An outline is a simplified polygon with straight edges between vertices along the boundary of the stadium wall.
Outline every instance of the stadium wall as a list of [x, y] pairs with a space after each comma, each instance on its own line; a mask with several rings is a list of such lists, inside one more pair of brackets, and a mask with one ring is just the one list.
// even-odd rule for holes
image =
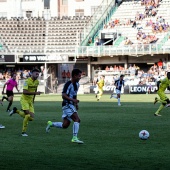
[[[149, 87], [146, 85], [130, 85], [132, 86], [127, 85], [122, 89], [121, 93], [124, 94], [147, 94]], [[102, 93], [106, 94], [110, 94], [115, 93], [116, 95], [116, 89], [114, 88], [117, 88], [113, 85], [109, 85], [111, 86], [104, 86], [103, 90], [105, 91]], [[92, 93], [96, 94], [97, 92], [97, 87], [95, 86], [90, 86], [90, 93]], [[151, 91], [150, 94], [156, 94], [157, 86], [155, 86], [155, 85], [151, 87]], [[166, 90], [165, 93], [168, 94], [170, 93], [169, 90]]]
[[9, 19], [12, 17], [26, 17], [26, 11], [31, 11], [32, 13], [32, 17], [43, 17], [47, 19], [50, 19], [50, 17], [63, 16], [75, 16], [76, 14], [75, 10], [83, 10], [85, 16], [91, 16], [94, 11], [92, 8], [97, 8], [97, 6], [99, 6], [103, 0], [96, 0], [90, 1], [92, 0], [86, 0], [82, 2], [77, 2], [74, 0], [69, 0], [68, 3], [69, 4], [62, 4], [63, 1], [61, 0], [60, 1], [56, 0], [50, 0], [50, 5], [49, 9], [45, 8], [44, 7], [44, 1], [40, 0], [31, 1], [11, 0], [4, 2], [0, 2], [0, 17], [6, 17]]
[[77, 2], [74, 0], [69, 0], [68, 3], [69, 8], [68, 9], [68, 15], [70, 16], [74, 16], [75, 14], [75, 10], [78, 9], [83, 9], [84, 11], [84, 15], [87, 16], [91, 16], [92, 14], [92, 7], [96, 7], [100, 5], [103, 0], [86, 0], [82, 2]]

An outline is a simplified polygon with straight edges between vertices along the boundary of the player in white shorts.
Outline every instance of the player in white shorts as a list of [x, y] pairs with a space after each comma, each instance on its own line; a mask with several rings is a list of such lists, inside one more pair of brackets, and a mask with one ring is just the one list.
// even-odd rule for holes
[[73, 126], [73, 137], [71, 141], [71, 142], [76, 143], [83, 144], [84, 142], [79, 140], [77, 136], [78, 134], [80, 122], [80, 118], [79, 118], [77, 110], [78, 110], [78, 105], [79, 101], [77, 98], [77, 94], [79, 87], [79, 81], [81, 78], [81, 76], [82, 72], [78, 69], [74, 69], [72, 72], [72, 79], [65, 83], [62, 93], [63, 102], [62, 103], [62, 109], [63, 113], [62, 116], [63, 122], [56, 122], [48, 121], [47, 123], [46, 132], [49, 132], [51, 127], [63, 128], [64, 129], [68, 128], [71, 123], [72, 119], [74, 121]]
[[116, 90], [116, 94], [118, 95], [114, 96], [113, 93], [111, 94], [110, 99], [113, 97], [117, 99], [118, 101], [118, 106], [121, 106], [120, 100], [121, 92], [122, 87], [124, 87], [124, 79], [123, 81], [124, 75], [121, 75], [119, 79], [115, 81]]

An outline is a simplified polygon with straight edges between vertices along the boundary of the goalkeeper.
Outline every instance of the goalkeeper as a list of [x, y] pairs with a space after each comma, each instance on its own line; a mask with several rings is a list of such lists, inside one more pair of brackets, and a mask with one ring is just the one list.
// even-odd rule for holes
[[170, 106], [170, 102], [169, 98], [165, 95], [165, 91], [166, 89], [170, 90], [170, 72], [167, 72], [167, 77], [162, 80], [158, 81], [157, 85], [158, 87], [157, 94], [158, 94], [160, 99], [159, 100], [156, 96], [154, 103], [155, 105], [158, 101], [162, 103], [161, 104], [157, 111], [156, 111], [154, 115], [157, 116], [162, 116], [159, 114], [160, 112], [165, 106], [168, 107]]

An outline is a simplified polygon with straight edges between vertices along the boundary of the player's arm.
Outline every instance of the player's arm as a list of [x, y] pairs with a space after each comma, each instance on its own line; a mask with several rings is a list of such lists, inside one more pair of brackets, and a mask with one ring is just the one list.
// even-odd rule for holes
[[157, 90], [155, 91], [158, 91], [161, 83], [161, 80], [160, 80], [158, 81], [157, 82]]
[[117, 82], [116, 80], [114, 84], [115, 86], [117, 89]]
[[[35, 95], [34, 93], [33, 99], [33, 103], [34, 103], [36, 94]], [[36, 87], [35, 93], [37, 92], [37, 88]]]
[[75, 98], [75, 99], [69, 97], [66, 93], [62, 93], [62, 98], [65, 100], [71, 101], [76, 104], [80, 103], [78, 102], [80, 101]]
[[[78, 111], [79, 108], [78, 103], [80, 102], [76, 103], [75, 102], [75, 106]], [[73, 97], [76, 99], [77, 101], [77, 95]], [[78, 101], [79, 101], [79, 100], [78, 99]]]
[[98, 86], [99, 86], [100, 80], [96, 83], [97, 85]]
[[40, 95], [41, 92], [38, 91], [38, 93], [36, 89], [34, 92], [31, 92], [28, 90], [29, 84], [28, 78], [27, 80], [25, 80], [23, 87], [23, 94], [26, 95]]
[[25, 89], [23, 89], [23, 94], [26, 95], [40, 95], [42, 93], [38, 91], [32, 92], [31, 92]]
[[124, 81], [123, 82], [122, 86], [124, 87], [125, 86]]
[[15, 87], [19, 93], [18, 85], [15, 86]]

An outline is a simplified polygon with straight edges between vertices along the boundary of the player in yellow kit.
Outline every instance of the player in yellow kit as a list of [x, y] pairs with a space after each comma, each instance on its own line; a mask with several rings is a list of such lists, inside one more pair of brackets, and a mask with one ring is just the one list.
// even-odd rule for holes
[[99, 100], [103, 94], [103, 86], [106, 84], [104, 82], [105, 76], [101, 76], [100, 80], [97, 82], [98, 90], [98, 94], [96, 95], [97, 99], [98, 102]]
[[32, 72], [31, 77], [30, 77], [24, 82], [23, 89], [23, 93], [21, 97], [20, 101], [22, 108], [23, 111], [18, 110], [15, 106], [12, 111], [8, 114], [11, 116], [15, 113], [17, 113], [22, 117], [24, 118], [23, 123], [22, 134], [20, 135], [24, 136], [28, 136], [26, 132], [28, 123], [28, 121], [33, 121], [34, 117], [34, 106], [33, 106], [35, 95], [40, 95], [40, 92], [37, 92], [38, 84], [39, 86], [39, 81], [37, 79], [39, 75], [39, 70], [37, 69], [33, 69]]
[[167, 75], [167, 77], [162, 80], [161, 79], [158, 83], [158, 89], [157, 94], [158, 94], [160, 98], [159, 100], [156, 96], [154, 103], [154, 104], [158, 102], [158, 101], [162, 103], [161, 104], [157, 111], [156, 111], [154, 115], [157, 116], [162, 116], [159, 114], [160, 112], [166, 105], [167, 108], [170, 102], [169, 99], [165, 94], [165, 90], [168, 88], [169, 90], [170, 82], [170, 72], [168, 72]]

